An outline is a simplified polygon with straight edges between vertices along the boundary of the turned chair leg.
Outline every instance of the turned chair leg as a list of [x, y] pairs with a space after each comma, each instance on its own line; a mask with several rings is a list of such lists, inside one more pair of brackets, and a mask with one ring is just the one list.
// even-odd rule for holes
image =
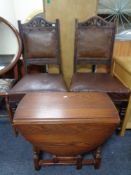
[[41, 166], [39, 164], [40, 156], [40, 152], [37, 148], [33, 147], [33, 154], [34, 166], [35, 170], [40, 170]]
[[101, 148], [99, 147], [95, 150], [94, 154], [94, 158], [95, 162], [94, 167], [95, 169], [99, 169], [100, 168], [101, 160]]
[[82, 168], [82, 161], [83, 159], [81, 155], [79, 155], [78, 154], [77, 159], [76, 167], [78, 170]]
[[[121, 121], [119, 125], [116, 130], [116, 133], [121, 136], [124, 134], [121, 134], [123, 130], [124, 122], [125, 120], [128, 107], [128, 102], [122, 102], [119, 106], [119, 114]], [[124, 133], [124, 132], [123, 131], [123, 133]]]
[[119, 113], [120, 117], [123, 119], [126, 113], [126, 111], [128, 106], [128, 102], [122, 102], [120, 106]]
[[6, 109], [8, 113], [10, 121], [11, 122], [14, 134], [16, 137], [18, 135], [18, 131], [17, 130], [13, 125], [13, 119], [14, 113], [10, 105], [9, 100], [9, 98], [6, 94], [5, 99], [5, 101]]

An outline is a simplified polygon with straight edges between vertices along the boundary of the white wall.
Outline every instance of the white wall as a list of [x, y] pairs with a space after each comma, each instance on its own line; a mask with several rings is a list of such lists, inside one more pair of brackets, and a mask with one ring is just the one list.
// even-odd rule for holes
[[[43, 0], [0, 0], [0, 16], [1, 16], [7, 20], [13, 25], [17, 28], [18, 28], [17, 24], [17, 20], [21, 20], [24, 21], [34, 12], [39, 11], [43, 11]], [[3, 30], [3, 26], [1, 26], [0, 29], [0, 54], [9, 54], [14, 53], [14, 52], [17, 48], [17, 44], [16, 40], [11, 32], [9, 32], [9, 28], [8, 27]]]
[[[14, 35], [10, 29], [7, 25], [2, 25], [4, 24], [0, 23], [0, 54], [12, 54], [16, 53], [16, 51], [18, 47], [16, 37], [15, 39]], [[4, 18], [10, 22], [10, 23], [16, 27], [17, 27], [17, 21], [15, 15], [14, 7], [13, 4], [13, 0], [0, 0], [0, 16]]]
[[43, 11], [43, 0], [0, 0], [0, 16], [4, 17], [6, 19], [10, 22], [16, 27], [17, 27], [17, 20], [20, 20], [25, 21], [29, 16], [35, 12], [39, 11]]
[[14, 4], [13, 0], [0, 0], [0, 16], [4, 17], [6, 19], [15, 26], [17, 26], [17, 23], [16, 20], [17, 22], [15, 14]]
[[15, 15], [17, 20], [20, 20], [25, 21], [25, 19], [27, 19], [33, 12], [38, 11], [43, 11], [43, 0], [13, 0], [14, 2]]

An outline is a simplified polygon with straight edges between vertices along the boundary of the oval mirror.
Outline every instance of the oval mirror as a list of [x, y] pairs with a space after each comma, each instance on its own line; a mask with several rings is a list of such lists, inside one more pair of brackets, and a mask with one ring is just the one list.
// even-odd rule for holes
[[4, 74], [5, 73], [11, 69], [16, 63], [20, 57], [22, 48], [21, 40], [19, 34], [15, 28], [6, 20], [2, 17], [0, 17], [0, 75]]

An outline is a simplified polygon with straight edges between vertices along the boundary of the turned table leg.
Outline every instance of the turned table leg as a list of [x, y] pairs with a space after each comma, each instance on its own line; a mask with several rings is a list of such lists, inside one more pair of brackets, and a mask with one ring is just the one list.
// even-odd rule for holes
[[94, 167], [95, 169], [99, 169], [100, 168], [101, 160], [101, 148], [99, 147], [95, 150], [94, 154], [94, 158], [95, 162]]

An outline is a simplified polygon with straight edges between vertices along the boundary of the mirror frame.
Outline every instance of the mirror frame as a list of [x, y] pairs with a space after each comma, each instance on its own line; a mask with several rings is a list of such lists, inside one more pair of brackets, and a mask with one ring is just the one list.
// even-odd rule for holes
[[18, 45], [18, 51], [14, 57], [11, 61], [11, 63], [7, 66], [1, 70], [0, 71], [0, 75], [1, 75], [7, 72], [15, 66], [15, 65], [19, 59], [21, 55], [22, 49], [22, 42], [19, 34], [17, 30], [12, 24], [2, 17], [0, 15], [0, 22], [2, 22], [6, 24], [13, 32], [17, 39]]

